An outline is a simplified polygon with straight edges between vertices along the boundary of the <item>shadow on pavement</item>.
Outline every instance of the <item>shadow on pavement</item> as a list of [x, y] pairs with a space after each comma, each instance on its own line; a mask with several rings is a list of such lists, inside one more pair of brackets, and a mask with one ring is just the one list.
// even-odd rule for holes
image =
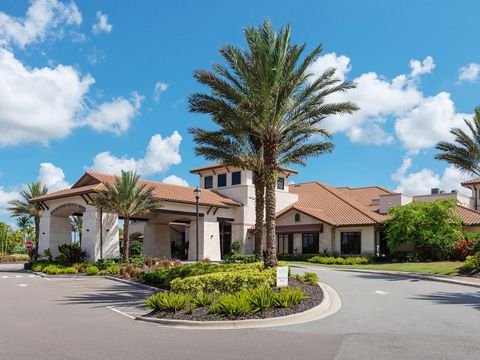
[[67, 296], [60, 300], [56, 300], [62, 305], [75, 305], [79, 304], [92, 305], [97, 305], [91, 307], [104, 307], [107, 305], [114, 305], [118, 306], [125, 305], [134, 306], [143, 305], [145, 298], [152, 294], [150, 291], [132, 288], [132, 286], [126, 285], [112, 285], [111, 287], [95, 290], [84, 289], [86, 293], [72, 296]]
[[416, 282], [422, 281], [419, 279], [413, 278], [406, 276], [388, 275], [371, 273], [370, 273], [365, 273], [361, 274], [356, 274], [355, 277], [364, 279], [375, 280], [399, 281], [403, 281]]
[[476, 293], [456, 293], [440, 292], [424, 295], [419, 295], [410, 299], [417, 300], [424, 300], [437, 303], [437, 304], [452, 305], [464, 305], [469, 306], [476, 310], [480, 311], [480, 291]]

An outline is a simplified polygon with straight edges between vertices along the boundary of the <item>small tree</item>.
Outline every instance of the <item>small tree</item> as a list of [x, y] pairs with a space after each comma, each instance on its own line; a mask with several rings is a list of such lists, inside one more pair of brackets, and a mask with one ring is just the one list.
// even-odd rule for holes
[[453, 210], [457, 204], [454, 200], [440, 200], [432, 202], [415, 202], [407, 205], [394, 207], [389, 210], [390, 219], [385, 222], [385, 233], [389, 249], [392, 250], [402, 244], [408, 244], [413, 245], [414, 251], [414, 257], [419, 257], [425, 259], [429, 259], [438, 260], [447, 258], [452, 252], [456, 241], [462, 237], [461, 228], [462, 222], [460, 218], [454, 214]]
[[115, 213], [124, 218], [123, 239], [124, 259], [128, 261], [129, 257], [130, 244], [129, 237], [129, 223], [131, 218], [140, 214], [148, 212], [160, 206], [158, 199], [153, 195], [154, 187], [149, 187], [144, 183], [139, 183], [139, 177], [133, 171], [122, 171], [121, 176], [115, 178], [114, 185], [104, 181], [105, 189], [96, 194], [94, 200], [94, 204], [105, 211]]

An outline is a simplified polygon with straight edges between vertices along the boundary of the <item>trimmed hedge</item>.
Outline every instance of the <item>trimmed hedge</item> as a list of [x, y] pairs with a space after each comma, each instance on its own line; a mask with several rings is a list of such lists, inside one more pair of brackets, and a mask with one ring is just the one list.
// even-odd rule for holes
[[77, 272], [76, 268], [70, 267], [65, 267], [54, 265], [47, 265], [42, 269], [42, 273], [43, 272], [50, 275], [65, 274], [76, 274]]
[[349, 258], [336, 257], [316, 256], [309, 259], [308, 262], [313, 263], [315, 263], [327, 265], [362, 265], [370, 263], [369, 259], [365, 257], [347, 257]]
[[250, 289], [265, 286], [269, 287], [274, 286], [276, 279], [276, 268], [262, 270], [264, 271], [254, 270], [248, 270], [225, 272], [220, 272], [202, 275], [193, 276], [182, 279], [180, 278], [176, 279], [171, 282], [171, 291], [175, 292], [194, 293], [203, 292], [207, 293], [211, 292], [234, 293], [246, 289]]
[[278, 260], [287, 261], [307, 261], [312, 258], [315, 257], [319, 256], [319, 254], [310, 254], [304, 253], [306, 254], [278, 254], [277, 256]]
[[242, 254], [230, 253], [232, 254], [228, 254], [223, 257], [223, 263], [242, 263], [246, 264], [247, 263], [253, 263], [257, 262], [257, 259], [255, 254]]

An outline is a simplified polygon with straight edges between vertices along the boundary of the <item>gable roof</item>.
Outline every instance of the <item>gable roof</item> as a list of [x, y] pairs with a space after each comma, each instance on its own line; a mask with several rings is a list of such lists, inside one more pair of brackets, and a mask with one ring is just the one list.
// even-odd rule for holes
[[377, 225], [388, 218], [384, 215], [378, 214], [368, 206], [363, 204], [351, 196], [347, 195], [347, 190], [343, 189], [343, 191], [329, 185], [317, 182], [312, 182], [308, 183], [289, 185], [289, 191], [299, 195], [298, 201], [277, 214], [277, 217], [281, 216], [294, 209], [334, 226]]
[[[198, 174], [203, 171], [220, 169], [221, 168], [227, 168], [230, 166], [225, 166], [222, 162], [219, 162], [211, 164], [208, 165], [190, 169], [190, 173], [194, 174]], [[278, 170], [280, 170], [287, 173], [295, 175], [299, 173], [295, 170], [283, 167]]]
[[[31, 199], [32, 202], [45, 201], [70, 196], [92, 193], [105, 189], [104, 183], [114, 184], [115, 180], [115, 176], [91, 171], [87, 171], [70, 189], [65, 189], [47, 194], [36, 198]], [[196, 201], [194, 192], [194, 188], [190, 187], [163, 183], [140, 179], [138, 183], [153, 187], [155, 197], [162, 201], [190, 204], [195, 204]], [[225, 208], [232, 206], [240, 206], [241, 204], [231, 199], [212, 190], [202, 189], [200, 196], [199, 204], [205, 206], [211, 206]]]
[[389, 195], [394, 194], [394, 192], [379, 186], [371, 186], [367, 187], [352, 188], [348, 187], [340, 187], [336, 188], [339, 192], [352, 198], [361, 204], [369, 207], [371, 211], [378, 211], [379, 207], [378, 200], [381, 195]]

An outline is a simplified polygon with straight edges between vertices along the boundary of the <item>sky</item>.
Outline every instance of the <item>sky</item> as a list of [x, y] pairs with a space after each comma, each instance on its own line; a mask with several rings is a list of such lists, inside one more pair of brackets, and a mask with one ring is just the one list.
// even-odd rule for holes
[[188, 112], [189, 94], [209, 90], [196, 83], [192, 76], [194, 70], [211, 68], [212, 63], [222, 62], [217, 50], [225, 43], [245, 47], [242, 31], [245, 26], [258, 26], [268, 17], [276, 29], [287, 24], [292, 25], [292, 42], [307, 44], [307, 51], [322, 43], [323, 51], [310, 70], [314, 78], [330, 67], [337, 67], [336, 77], [357, 82], [356, 89], [330, 100], [350, 100], [361, 108], [353, 115], [325, 119], [322, 125], [333, 134], [334, 152], [308, 161], [291, 180], [295, 182], [318, 181], [337, 186], [357, 187], [375, 185], [410, 194], [428, 193], [433, 186], [446, 190], [461, 189], [460, 182], [469, 176], [435, 159], [435, 144], [443, 140], [453, 140], [449, 131], [452, 127], [465, 128], [464, 119], [471, 118], [474, 107], [479, 104], [480, 52], [477, 16], [480, 6], [479, 1], [354, 1], [205, 1], [188, 1], [0, 0], [0, 220], [12, 222], [6, 210], [7, 202], [18, 197], [25, 184], [40, 180], [52, 191], [70, 186], [87, 170], [118, 174], [121, 169], [134, 170], [142, 177], [157, 181], [196, 186], [197, 180], [188, 169], [207, 164], [205, 160], [194, 155], [192, 139], [187, 130], [193, 126], [212, 128], [209, 117]]

